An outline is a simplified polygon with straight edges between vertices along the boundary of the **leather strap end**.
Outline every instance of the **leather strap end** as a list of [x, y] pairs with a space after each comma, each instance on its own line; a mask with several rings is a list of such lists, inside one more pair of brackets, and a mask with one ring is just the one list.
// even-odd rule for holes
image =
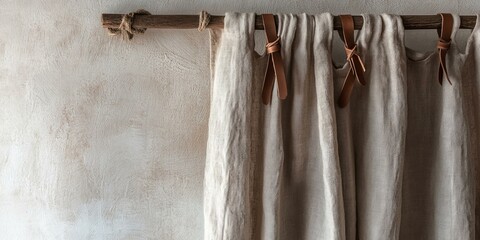
[[262, 91], [262, 100], [263, 104], [267, 105], [271, 103], [272, 94], [273, 90], [274, 82], [275, 81], [274, 76], [275, 75], [271, 57], [269, 55], [268, 59], [266, 71], [264, 79], [264, 83]]
[[275, 73], [275, 75], [277, 79], [278, 91], [278, 95], [279, 99], [285, 100], [287, 97], [288, 93], [286, 79], [284, 70], [283, 66], [283, 62], [281, 58], [280, 58], [276, 61], [280, 63], [276, 65], [274, 65]]
[[443, 86], [443, 81], [444, 75], [450, 85], [453, 86], [453, 85], [450, 79], [448, 74], [445, 69], [441, 66], [439, 66], [438, 73], [438, 80], [440, 85]]
[[441, 86], [443, 85], [443, 70], [441, 66], [439, 66], [438, 71], [438, 81]]
[[287, 99], [288, 93], [285, 91], [280, 92], [280, 90], [278, 94], [279, 99], [283, 100]]
[[358, 55], [354, 55], [352, 67], [354, 71], [354, 73], [359, 83], [363, 86], [364, 86], [367, 84], [365, 79], [364, 77], [365, 67], [362, 60], [361, 59]]
[[340, 108], [343, 108], [347, 106], [349, 102], [350, 97], [354, 86], [355, 81], [355, 77], [354, 70], [352, 69], [350, 69], [346, 78], [339, 97], [337, 101], [338, 104]]

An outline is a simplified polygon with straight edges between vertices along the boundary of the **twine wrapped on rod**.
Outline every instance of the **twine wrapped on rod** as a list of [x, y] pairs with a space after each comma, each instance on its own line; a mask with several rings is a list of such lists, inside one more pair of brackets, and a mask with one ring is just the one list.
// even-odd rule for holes
[[148, 28], [138, 26], [134, 27], [133, 24], [134, 17], [135, 17], [143, 15], [144, 16], [151, 15], [151, 13], [143, 9], [142, 9], [137, 10], [137, 11], [122, 15], [122, 18], [120, 23], [118, 27], [111, 27], [107, 28], [108, 31], [110, 35], [122, 35], [122, 37], [126, 40], [131, 40], [135, 34], [141, 33], [142, 35], [147, 29]]
[[198, 31], [202, 31], [205, 30], [210, 22], [211, 15], [207, 12], [206, 11], [202, 11], [199, 15], [199, 22]]

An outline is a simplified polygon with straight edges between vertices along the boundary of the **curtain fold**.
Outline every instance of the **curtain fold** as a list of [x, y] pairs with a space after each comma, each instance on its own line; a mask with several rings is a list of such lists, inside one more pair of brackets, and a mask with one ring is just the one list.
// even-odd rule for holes
[[[367, 68], [364, 75], [368, 85], [362, 87], [357, 81], [355, 85], [347, 108], [336, 108], [339, 140], [339, 152], [342, 169], [342, 175], [345, 179], [344, 190], [347, 200], [344, 205], [350, 205], [347, 219], [356, 217], [356, 222], [349, 222], [351, 230], [347, 239], [355, 239], [355, 235], [360, 239], [396, 239], [400, 230], [401, 200], [406, 122], [406, 84], [407, 80], [403, 30], [403, 25], [399, 16], [389, 15], [370, 15], [363, 15], [364, 25], [357, 35], [357, 49], [364, 60]], [[344, 79], [349, 70], [349, 64], [335, 69], [334, 79], [336, 98], [340, 95]]]
[[253, 158], [254, 153], [253, 148], [251, 123], [256, 101], [255, 94], [253, 55], [255, 14], [248, 14], [232, 13], [227, 15], [224, 22], [225, 26], [218, 52], [213, 83], [211, 102], [205, 172], [204, 207], [205, 211], [205, 239], [250, 239], [252, 230], [252, 188], [251, 169], [255, 162]]
[[[447, 67], [452, 85], [445, 82], [441, 85], [436, 82], [439, 59], [435, 51], [428, 51], [420, 52], [408, 49], [407, 53], [408, 65], [407, 81], [408, 125], [406, 136], [405, 161], [403, 187], [402, 220], [401, 239], [413, 238], [432, 239], [475, 239], [475, 218], [475, 181], [475, 161], [469, 156], [469, 152], [478, 147], [479, 142], [469, 138], [467, 122], [469, 111], [478, 112], [465, 104], [471, 98], [464, 91], [464, 84], [469, 85], [479, 80], [461, 75], [461, 70], [465, 64], [465, 55], [459, 51], [455, 37], [460, 25], [460, 19], [458, 15], [454, 15], [454, 24], [452, 38], [452, 44], [447, 55]], [[468, 146], [471, 141], [476, 142], [477, 146]]]
[[[267, 55], [255, 53], [255, 13], [226, 13], [224, 31], [220, 34], [212, 34], [212, 42], [220, 44], [214, 52], [214, 67], [205, 172], [204, 201], [205, 239], [434, 239], [474, 239], [479, 236], [479, 179], [480, 71], [478, 67], [480, 56], [475, 47], [480, 46], [478, 22], [469, 39], [466, 51], [462, 53], [454, 40], [447, 56], [447, 67], [453, 86], [444, 81], [443, 87], [436, 82], [439, 61], [435, 50], [421, 52], [405, 47], [403, 22], [399, 16], [386, 14], [376, 15], [365, 14], [363, 28], [357, 34], [357, 49], [366, 65], [366, 87], [356, 83], [347, 108], [339, 108], [336, 103], [350, 65], [332, 62], [333, 16], [329, 13], [313, 15], [301, 14], [278, 14], [278, 33], [280, 38], [289, 94], [286, 100], [278, 100], [276, 84], [271, 104], [266, 106], [260, 101]], [[459, 16], [454, 16], [454, 35], [459, 27]]]

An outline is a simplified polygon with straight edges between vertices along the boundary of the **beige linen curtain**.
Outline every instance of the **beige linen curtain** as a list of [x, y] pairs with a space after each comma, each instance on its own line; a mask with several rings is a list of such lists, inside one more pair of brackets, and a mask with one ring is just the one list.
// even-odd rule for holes
[[[328, 13], [314, 15], [300, 14], [279, 14], [278, 33], [280, 37], [289, 93], [287, 100], [276, 99], [276, 88], [270, 105], [264, 106], [260, 100], [267, 55], [255, 53], [255, 13], [226, 13], [224, 31], [212, 34], [214, 62], [204, 190], [205, 239], [439, 239], [477, 239], [480, 235], [479, 167], [480, 99], [480, 54], [475, 47], [480, 46], [478, 21], [469, 38], [464, 53], [454, 40], [447, 56], [447, 66], [452, 85], [445, 81], [442, 86], [437, 82], [438, 56], [434, 48], [419, 52], [405, 47], [403, 25], [400, 17], [393, 15], [364, 15], [364, 25], [357, 35], [357, 49], [366, 65], [367, 86], [355, 85], [349, 104], [346, 108], [339, 108], [336, 102], [350, 65], [332, 63], [333, 16]], [[459, 17], [454, 15], [454, 35], [459, 27]]]

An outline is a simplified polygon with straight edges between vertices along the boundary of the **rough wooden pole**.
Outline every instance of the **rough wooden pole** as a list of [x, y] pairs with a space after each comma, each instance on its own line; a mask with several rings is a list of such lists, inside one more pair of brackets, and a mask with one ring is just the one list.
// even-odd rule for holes
[[[199, 15], [136, 15], [133, 21], [133, 28], [148, 28], [171, 29], [195, 29], [198, 27]], [[436, 29], [440, 28], [441, 22], [441, 17], [437, 15], [402, 15], [403, 24], [405, 29]], [[122, 14], [102, 14], [102, 26], [105, 28], [116, 28], [121, 24]], [[476, 16], [461, 16], [461, 21], [460, 28], [467, 29], [474, 29], [476, 22]], [[208, 28], [223, 28], [223, 24], [224, 16], [213, 16], [212, 14]], [[363, 24], [363, 18], [360, 16], [353, 16], [355, 24], [355, 29], [361, 29]], [[256, 19], [256, 29], [262, 30], [263, 26], [261, 16], [257, 14]], [[341, 28], [340, 20], [338, 16], [334, 16], [334, 30], [340, 30]]]

